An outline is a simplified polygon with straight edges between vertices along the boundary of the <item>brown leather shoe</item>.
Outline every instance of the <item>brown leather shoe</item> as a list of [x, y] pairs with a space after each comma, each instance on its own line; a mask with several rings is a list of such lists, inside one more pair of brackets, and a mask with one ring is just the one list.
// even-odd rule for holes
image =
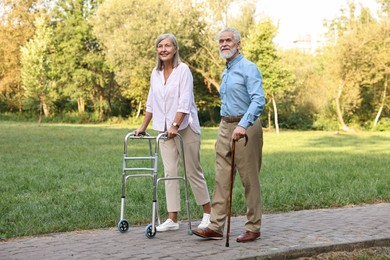
[[260, 232], [256, 232], [246, 231], [244, 233], [237, 237], [236, 241], [239, 242], [250, 242], [255, 240], [260, 239]]
[[223, 235], [212, 230], [206, 227], [207, 228], [201, 229], [200, 228], [194, 229], [192, 230], [193, 234], [194, 234], [200, 237], [208, 239], [217, 240], [221, 240], [223, 237]]

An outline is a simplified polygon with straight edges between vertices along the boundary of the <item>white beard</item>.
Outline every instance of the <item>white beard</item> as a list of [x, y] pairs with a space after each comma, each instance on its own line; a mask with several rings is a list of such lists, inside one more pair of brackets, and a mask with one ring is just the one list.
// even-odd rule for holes
[[238, 50], [237, 46], [235, 45], [232, 50], [228, 53], [222, 53], [220, 50], [220, 56], [225, 59], [229, 59], [229, 58], [233, 57]]

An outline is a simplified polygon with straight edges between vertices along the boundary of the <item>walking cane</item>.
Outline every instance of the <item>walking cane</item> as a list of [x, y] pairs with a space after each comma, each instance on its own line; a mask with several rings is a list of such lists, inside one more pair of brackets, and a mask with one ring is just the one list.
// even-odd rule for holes
[[[228, 213], [227, 211], [228, 218], [227, 235], [225, 247], [229, 247], [230, 229], [231, 210], [231, 206], [233, 187], [233, 180], [235, 165], [235, 142], [236, 142], [233, 138], [232, 143], [232, 157], [231, 162], [230, 181], [230, 190], [228, 200]], [[245, 142], [244, 146], [246, 146], [248, 139], [247, 135], [245, 135]]]

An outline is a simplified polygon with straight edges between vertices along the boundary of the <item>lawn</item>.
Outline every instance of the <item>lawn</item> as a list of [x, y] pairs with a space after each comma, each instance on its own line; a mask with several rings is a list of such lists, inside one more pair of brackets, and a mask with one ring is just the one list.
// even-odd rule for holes
[[[65, 231], [111, 227], [117, 226], [120, 216], [120, 210], [123, 158], [123, 141], [126, 134], [135, 127], [96, 125], [76, 125], [44, 124], [40, 127], [32, 123], [3, 122], [0, 125], [0, 240], [23, 236]], [[263, 163], [260, 175], [262, 186], [263, 207], [265, 213], [320, 208], [339, 207], [369, 203], [390, 202], [390, 132], [365, 132], [350, 134], [344, 134], [332, 132], [283, 131], [279, 135], [265, 131], [264, 136]], [[132, 225], [145, 225], [151, 222], [152, 210], [152, 194], [153, 188], [151, 178], [132, 178], [127, 181], [125, 217]], [[218, 128], [202, 128], [201, 160], [211, 195], [214, 187], [214, 145]], [[237, 175], [234, 189], [232, 215], [244, 215], [246, 209], [240, 180]], [[192, 219], [200, 219], [202, 211], [195, 203], [190, 191], [190, 209]], [[164, 185], [160, 185], [158, 190], [161, 215], [165, 218], [165, 208]], [[186, 219], [184, 200], [180, 218]], [[135, 144], [139, 148], [145, 144]], [[150, 131], [153, 136], [157, 133]]]

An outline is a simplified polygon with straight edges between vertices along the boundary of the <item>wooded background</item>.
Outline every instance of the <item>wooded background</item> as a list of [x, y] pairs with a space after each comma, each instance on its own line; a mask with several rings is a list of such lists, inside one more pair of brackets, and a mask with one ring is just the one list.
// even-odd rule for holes
[[205, 0], [201, 1], [183, 0], [54, 0], [0, 0], [0, 113], [3, 118], [19, 115], [41, 119], [59, 118], [63, 121], [69, 121], [71, 116], [76, 116], [80, 122], [100, 122], [116, 118], [136, 118], [143, 115], [149, 84], [149, 78], [156, 61], [154, 43], [158, 35], [169, 32], [174, 33], [179, 42], [182, 60], [191, 68], [194, 78], [195, 97], [202, 126], [211, 126], [217, 124], [219, 119], [219, 85], [225, 61], [219, 57], [216, 35], [224, 27], [236, 27], [242, 34], [243, 55], [257, 64], [263, 75], [263, 81], [267, 102], [266, 109], [261, 117], [263, 124], [271, 128], [305, 129], [338, 130], [369, 129], [390, 130], [390, 107], [387, 94], [390, 68], [390, 0], [376, 0], [381, 7], [377, 14], [355, 2], [349, 2], [336, 18], [323, 22], [327, 29], [326, 43], [313, 54], [298, 49], [282, 50], [272, 42], [279, 29], [270, 18], [256, 18], [256, 2], [248, 0]]

